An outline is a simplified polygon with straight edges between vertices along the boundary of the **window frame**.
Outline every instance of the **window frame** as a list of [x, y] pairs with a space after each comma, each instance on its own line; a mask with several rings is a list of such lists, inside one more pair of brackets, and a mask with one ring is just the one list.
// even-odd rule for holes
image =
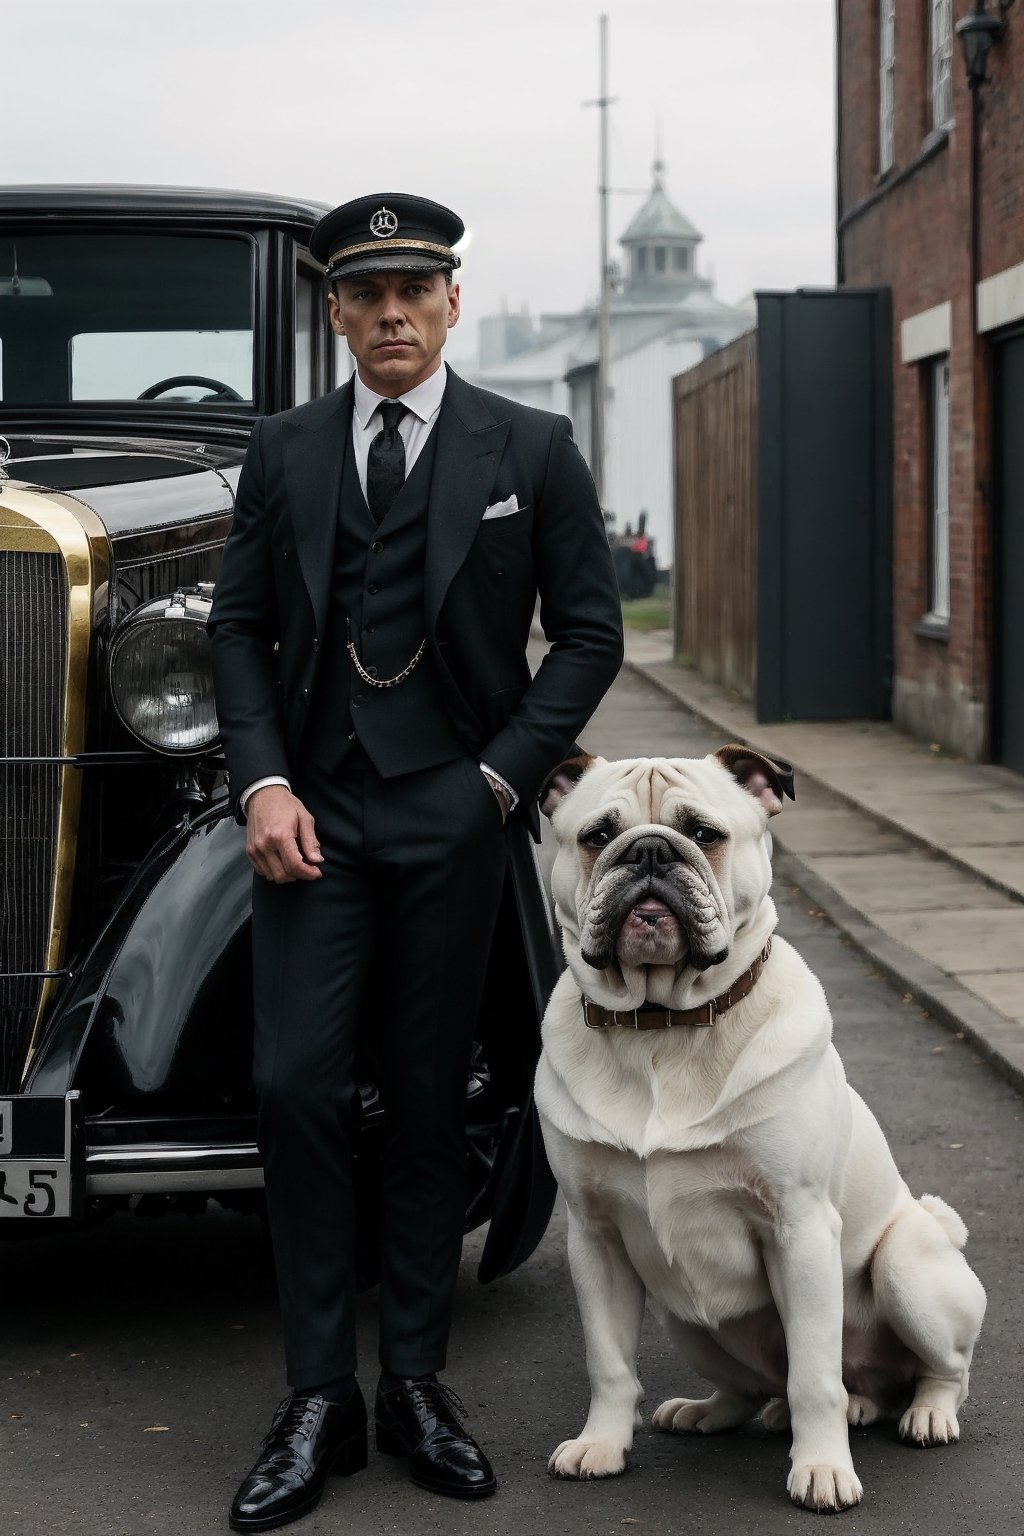
[[922, 364], [926, 388], [926, 434], [928, 505], [927, 540], [927, 583], [928, 605], [923, 621], [932, 632], [945, 632], [949, 629], [951, 605], [950, 578], [950, 355], [944, 352], [927, 359]]
[[929, 92], [933, 131], [947, 131], [954, 122], [953, 104], [953, 0], [929, 0]]

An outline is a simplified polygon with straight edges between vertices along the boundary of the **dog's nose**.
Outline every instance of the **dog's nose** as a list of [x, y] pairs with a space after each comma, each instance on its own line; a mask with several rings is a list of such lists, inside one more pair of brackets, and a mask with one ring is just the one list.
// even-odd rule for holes
[[646, 867], [648, 873], [652, 874], [665, 867], [678, 861], [678, 854], [666, 838], [655, 834], [649, 834], [638, 838], [628, 845], [617, 861], [620, 866], [635, 865], [642, 869]]

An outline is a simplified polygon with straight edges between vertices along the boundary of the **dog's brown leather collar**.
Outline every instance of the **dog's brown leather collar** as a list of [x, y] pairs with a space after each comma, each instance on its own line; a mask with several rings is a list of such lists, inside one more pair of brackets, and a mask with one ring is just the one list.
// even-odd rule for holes
[[758, 957], [737, 979], [726, 992], [695, 1008], [678, 1010], [646, 1005], [627, 1011], [612, 1011], [582, 996], [584, 1020], [588, 1028], [599, 1029], [617, 1026], [640, 1030], [673, 1028], [679, 1026], [709, 1027], [714, 1025], [718, 1016], [731, 1008], [750, 993], [760, 977], [771, 952], [772, 942], [770, 937]]

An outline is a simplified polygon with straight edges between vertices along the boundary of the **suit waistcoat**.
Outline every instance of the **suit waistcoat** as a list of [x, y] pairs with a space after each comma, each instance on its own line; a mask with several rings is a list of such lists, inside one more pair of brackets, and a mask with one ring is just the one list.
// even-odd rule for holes
[[396, 676], [408, 665], [425, 637], [423, 577], [427, 536], [427, 513], [437, 434], [435, 427], [385, 518], [375, 525], [362, 490], [351, 444], [347, 443], [338, 512], [331, 594], [323, 657], [308, 725], [307, 748], [319, 766], [333, 772], [356, 739], [380, 775], [387, 778], [434, 766], [465, 754], [446, 709], [435, 663], [426, 651], [411, 675], [390, 689], [373, 688], [360, 678], [347, 650], [348, 626], [364, 669], [381, 680]]

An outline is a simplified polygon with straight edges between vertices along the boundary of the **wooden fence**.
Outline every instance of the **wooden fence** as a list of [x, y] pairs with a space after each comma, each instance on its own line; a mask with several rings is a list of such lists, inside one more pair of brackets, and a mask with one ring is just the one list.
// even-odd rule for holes
[[757, 332], [751, 331], [673, 380], [675, 491], [674, 627], [676, 660], [695, 668], [708, 679], [752, 699], [755, 679], [757, 479]]

